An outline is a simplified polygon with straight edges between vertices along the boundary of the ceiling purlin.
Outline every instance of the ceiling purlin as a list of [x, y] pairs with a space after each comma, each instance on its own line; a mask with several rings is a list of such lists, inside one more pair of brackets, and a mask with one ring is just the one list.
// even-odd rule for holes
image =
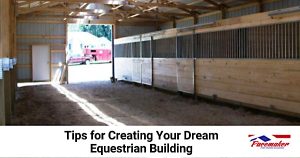
[[[149, 0], [148, 2], [135, 0], [127, 0], [125, 4], [110, 4], [109, 0], [50, 0], [46, 1], [26, 0], [17, 0], [18, 6], [18, 13], [28, 15], [37, 12], [61, 12], [65, 13], [65, 18], [83, 18], [84, 15], [78, 14], [81, 12], [87, 13], [87, 16], [94, 16], [98, 19], [103, 15], [116, 17], [120, 17], [122, 21], [140, 17], [139, 19], [157, 18], [158, 21], [165, 20], [171, 20], [178, 17], [197, 16], [195, 15], [201, 14], [202, 11], [217, 10], [222, 10], [228, 8], [226, 4], [219, 1], [217, 2], [214, 0], [197, 0], [201, 5], [187, 4], [182, 2], [167, 0]], [[111, 8], [109, 12], [100, 14], [95, 13], [91, 10], [86, 9], [89, 3], [94, 3], [97, 2], [108, 5]], [[167, 12], [159, 12], [159, 8], [168, 8], [179, 9], [187, 13], [174, 13], [170, 12], [170, 9], [163, 9]], [[20, 7], [29, 4], [36, 2], [42, 2], [42, 4], [31, 8]], [[75, 8], [69, 7], [77, 3], [79, 7]], [[199, 1], [207, 3], [211, 5], [208, 5], [203, 4]], [[126, 5], [130, 6], [123, 9]], [[112, 18], [117, 20], [120, 18]], [[58, 7], [59, 5], [64, 7]]]
[[222, 3], [218, 3], [212, 0], [202, 0], [212, 5], [218, 7], [221, 11], [221, 9], [228, 8], [228, 6]]
[[21, 10], [18, 10], [18, 14], [27, 14], [42, 10], [46, 8], [47, 8], [59, 5], [62, 3], [60, 2], [51, 2], [47, 3], [44, 3], [37, 6], [36, 7], [24, 8], [20, 11]]
[[[185, 12], [186, 12], [192, 16], [194, 16], [201, 13], [199, 13], [199, 12], [194, 9], [189, 9], [182, 7], [177, 8]], [[166, 0], [167, 2], [172, 4], [179, 5], [187, 5], [179, 2], [170, 1]]]

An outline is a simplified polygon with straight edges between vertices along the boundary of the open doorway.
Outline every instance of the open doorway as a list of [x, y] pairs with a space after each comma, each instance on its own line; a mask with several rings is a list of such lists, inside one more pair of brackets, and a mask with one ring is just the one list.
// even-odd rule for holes
[[68, 24], [68, 35], [66, 50], [66, 61], [68, 65], [68, 77], [69, 83], [87, 82], [109, 80], [112, 75], [112, 25], [104, 25]]

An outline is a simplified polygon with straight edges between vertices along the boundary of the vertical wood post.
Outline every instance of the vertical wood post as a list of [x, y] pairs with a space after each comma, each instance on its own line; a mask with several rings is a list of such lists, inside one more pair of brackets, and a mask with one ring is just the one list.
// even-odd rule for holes
[[[0, 3], [0, 17], [1, 21], [0, 25], [1, 25], [0, 29], [1, 31], [0, 36], [1, 34], [1, 40], [0, 47], [1, 57], [9, 58], [12, 57], [12, 53], [11, 36], [12, 38], [11, 32], [11, 28], [12, 24], [11, 19], [12, 14], [11, 9], [12, 8], [11, 4], [12, 0], [1, 0]], [[12, 100], [11, 79], [11, 72], [4, 72], [4, 79], [1, 81], [0, 86], [0, 100], [0, 113], [1, 117], [0, 122], [1, 125], [9, 124], [9, 122], [11, 114]]]

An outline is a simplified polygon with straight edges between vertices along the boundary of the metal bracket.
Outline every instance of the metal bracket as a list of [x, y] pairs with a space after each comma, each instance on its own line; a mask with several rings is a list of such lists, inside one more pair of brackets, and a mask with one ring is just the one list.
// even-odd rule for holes
[[10, 59], [8, 58], [2, 58], [2, 67], [3, 71], [9, 71], [10, 69]]

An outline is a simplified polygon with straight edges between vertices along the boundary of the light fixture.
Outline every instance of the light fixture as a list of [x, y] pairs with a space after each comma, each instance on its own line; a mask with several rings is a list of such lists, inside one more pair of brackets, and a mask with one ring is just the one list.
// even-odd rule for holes
[[124, 5], [128, 2], [125, 0], [109, 0], [107, 4], [114, 5]]
[[98, 14], [106, 12], [102, 9], [96, 9], [95, 8], [94, 13]]
[[94, 16], [84, 16], [84, 19], [91, 20], [95, 19], [94, 18]]
[[105, 12], [105, 13], [109, 12], [111, 8], [103, 4], [97, 3], [91, 3], [85, 8], [89, 10], [94, 10], [94, 13], [101, 13]]

